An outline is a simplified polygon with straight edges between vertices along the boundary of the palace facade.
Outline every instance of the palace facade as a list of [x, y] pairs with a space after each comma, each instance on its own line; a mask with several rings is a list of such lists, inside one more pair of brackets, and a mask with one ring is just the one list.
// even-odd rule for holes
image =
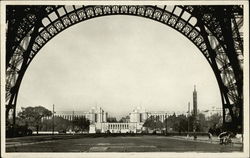
[[[107, 122], [108, 117], [108, 113], [104, 111], [101, 107], [95, 106], [97, 107], [92, 107], [88, 112], [78, 111], [71, 111], [73, 112], [66, 111], [56, 112], [54, 116], [57, 117], [61, 117], [70, 121], [71, 121], [75, 118], [83, 117], [87, 118], [90, 121], [89, 132], [90, 133], [139, 133], [143, 131], [144, 130], [143, 125], [148, 118], [152, 117], [162, 122], [164, 122], [168, 117], [169, 116], [174, 114], [175, 113], [176, 115], [183, 114], [185, 113], [175, 112], [158, 111], [152, 112], [154, 111], [148, 111], [144, 108], [140, 107], [137, 107], [132, 110], [126, 118], [130, 118], [124, 122], [120, 123], [116, 122], [115, 123]], [[51, 117], [47, 118], [42, 118], [45, 119], [51, 119]]]
[[140, 133], [144, 130], [143, 125], [148, 118], [152, 117], [162, 122], [164, 122], [167, 117], [174, 114], [174, 113], [177, 115], [183, 114], [183, 112], [176, 112], [178, 113], [173, 112], [159, 111], [158, 112], [146, 111], [146, 109], [141, 107], [135, 107], [132, 112], [129, 113], [129, 121], [125, 123], [119, 123], [101, 122], [97, 122], [90, 125], [90, 128], [89, 133], [109, 133], [107, 132], [114, 133]]
[[[80, 111], [71, 111], [73, 112], [67, 111], [60, 111], [56, 112], [54, 116], [57, 117], [61, 117], [70, 121], [71, 121], [75, 118], [85, 117], [86, 118], [90, 121], [91, 124], [103, 122], [107, 122], [108, 113], [104, 111], [101, 107], [99, 107], [95, 106], [97, 107], [92, 107], [88, 112]], [[52, 117], [53, 116], [44, 118], [42, 119], [51, 119]]]

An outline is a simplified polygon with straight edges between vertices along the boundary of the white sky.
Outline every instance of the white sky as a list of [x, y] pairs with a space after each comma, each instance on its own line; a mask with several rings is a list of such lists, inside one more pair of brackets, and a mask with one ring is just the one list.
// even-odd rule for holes
[[187, 105], [190, 101], [192, 106], [192, 95], [194, 84], [196, 84], [198, 95], [198, 109], [201, 110], [211, 109], [212, 106], [221, 107], [221, 99], [217, 82], [211, 68], [202, 53], [185, 37], [173, 29], [167, 26], [149, 19], [131, 16], [107, 16], [89, 20], [73, 26], [67, 29], [55, 37], [42, 48], [29, 67], [25, 75], [21, 85], [17, 104], [17, 108], [29, 106], [36, 106], [41, 105], [51, 110], [54, 103], [56, 111], [87, 111], [93, 106], [99, 105], [106, 111], [113, 116], [127, 115], [135, 106], [143, 106], [149, 111], [187, 111]]

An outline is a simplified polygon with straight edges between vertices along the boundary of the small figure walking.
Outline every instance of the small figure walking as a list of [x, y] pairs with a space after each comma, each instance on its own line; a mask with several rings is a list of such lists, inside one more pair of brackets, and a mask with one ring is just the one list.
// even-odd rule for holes
[[208, 133], [208, 137], [210, 141], [211, 143], [212, 141], [212, 135], [209, 131]]
[[195, 132], [194, 135], [194, 140], [197, 140], [197, 136]]

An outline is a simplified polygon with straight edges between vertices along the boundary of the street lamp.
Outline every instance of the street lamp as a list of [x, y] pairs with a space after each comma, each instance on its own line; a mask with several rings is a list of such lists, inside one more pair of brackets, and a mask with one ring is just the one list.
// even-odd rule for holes
[[166, 128], [165, 132], [167, 135], [168, 130], [167, 132], [167, 118], [168, 116], [166, 112], [165, 124], [165, 128]]
[[53, 107], [52, 120], [52, 135], [54, 135], [54, 112], [55, 114], [54, 109], [54, 105], [53, 103]]
[[75, 134], [73, 133], [74, 129], [74, 111], [73, 109], [72, 116], [72, 133]]
[[166, 119], [166, 133], [168, 133], [167, 126], [168, 126], [167, 121], [167, 116]]
[[188, 102], [188, 112], [186, 113], [188, 113], [187, 117], [188, 121], [188, 130], [187, 135], [189, 138], [189, 123], [190, 109], [190, 102]]

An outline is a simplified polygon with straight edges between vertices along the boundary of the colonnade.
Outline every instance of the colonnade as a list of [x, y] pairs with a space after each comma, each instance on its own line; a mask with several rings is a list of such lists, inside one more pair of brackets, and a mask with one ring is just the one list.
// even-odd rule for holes
[[129, 129], [130, 126], [129, 123], [108, 123], [108, 129]]

